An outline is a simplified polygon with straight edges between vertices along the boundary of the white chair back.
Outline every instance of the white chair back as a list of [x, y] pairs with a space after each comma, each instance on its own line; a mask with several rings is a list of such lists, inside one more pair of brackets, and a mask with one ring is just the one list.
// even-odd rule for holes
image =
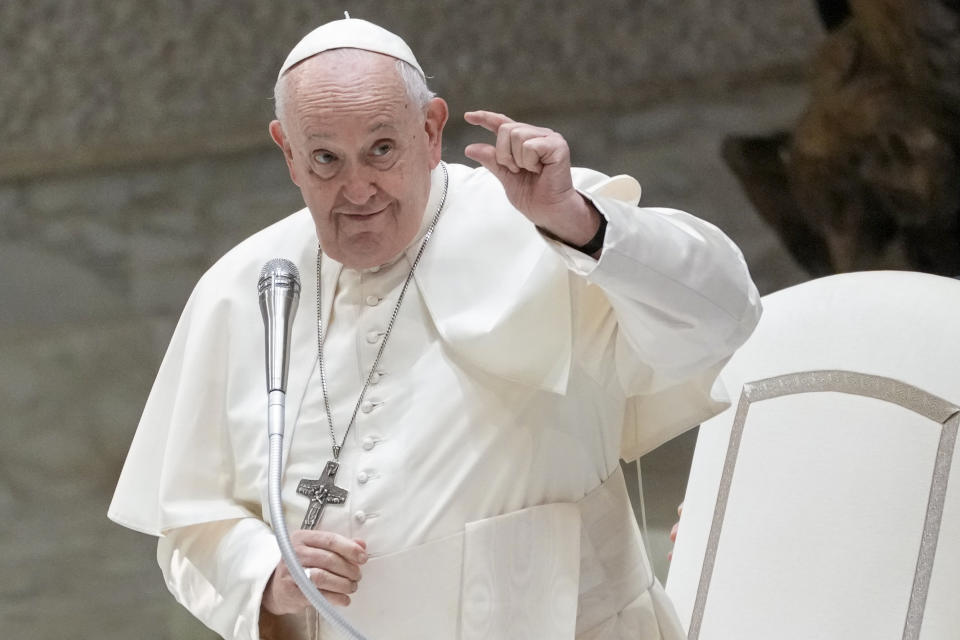
[[833, 276], [805, 283], [764, 298], [764, 316], [750, 341], [733, 357], [722, 375], [734, 405], [700, 427], [676, 548], [666, 587], [692, 640], [888, 639], [939, 640], [960, 639], [960, 465], [956, 440], [960, 407], [960, 281], [924, 274], [900, 272], [866, 272]]

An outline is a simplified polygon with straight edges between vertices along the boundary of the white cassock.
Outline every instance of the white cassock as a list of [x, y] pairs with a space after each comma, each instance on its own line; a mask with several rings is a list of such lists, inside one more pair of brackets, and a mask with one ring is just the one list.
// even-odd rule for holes
[[[345, 616], [372, 639], [682, 638], [672, 607], [651, 574], [617, 461], [636, 457], [727, 406], [725, 394], [714, 379], [721, 365], [749, 334], [760, 315], [759, 299], [739, 250], [715, 227], [679, 211], [636, 208], [640, 188], [633, 179], [574, 169], [575, 184], [609, 220], [600, 261], [543, 238], [508, 202], [499, 183], [488, 171], [451, 164], [447, 204], [410, 286], [372, 385], [342, 451], [336, 482], [350, 493], [345, 505], [327, 505], [319, 527], [366, 541], [370, 558]], [[119, 482], [108, 516], [126, 526], [160, 537], [158, 559], [173, 596], [202, 621], [226, 638], [259, 638], [261, 592], [280, 558], [268, 517], [266, 406], [263, 336], [255, 282], [268, 259], [288, 258], [301, 268], [302, 292], [293, 328], [286, 414], [284, 497], [288, 528], [298, 528], [309, 501], [295, 492], [300, 478], [317, 478], [332, 453], [317, 367], [316, 234], [309, 212], [303, 209], [236, 246], [204, 275], [188, 302], [155, 382]], [[415, 242], [398, 260], [381, 268], [355, 272], [323, 256], [321, 312], [328, 330], [324, 353], [335, 432], [341, 438], [419, 244]], [[270, 622], [277, 637], [335, 637], [309, 614]], [[439, 202], [443, 176], [436, 168], [421, 235]]]

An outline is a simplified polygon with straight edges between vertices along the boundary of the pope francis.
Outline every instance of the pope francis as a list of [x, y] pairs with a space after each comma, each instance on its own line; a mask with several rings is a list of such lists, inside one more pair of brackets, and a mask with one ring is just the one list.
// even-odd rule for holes
[[108, 514], [119, 524], [159, 537], [157, 557], [171, 594], [200, 620], [226, 638], [332, 638], [334, 633], [307, 605], [281, 560], [268, 515], [263, 333], [255, 287], [261, 266], [272, 258], [290, 259], [302, 273], [301, 309], [292, 324], [282, 496], [296, 552], [316, 586], [353, 624], [372, 639], [680, 639], [683, 632], [646, 559], [617, 461], [635, 458], [723, 408], [726, 400], [715, 375], [754, 327], [761, 309], [741, 253], [717, 228], [677, 210], [636, 207], [641, 192], [635, 179], [570, 168], [569, 148], [561, 134], [484, 110], [465, 113], [467, 122], [490, 131], [492, 144], [470, 144], [464, 153], [482, 166], [474, 169], [440, 160], [447, 104], [430, 92], [415, 56], [399, 37], [363, 20], [347, 19], [324, 24], [296, 44], [280, 71], [276, 89], [277, 119], [268, 127], [307, 206], [228, 251], [200, 280], [188, 301], [153, 386]]

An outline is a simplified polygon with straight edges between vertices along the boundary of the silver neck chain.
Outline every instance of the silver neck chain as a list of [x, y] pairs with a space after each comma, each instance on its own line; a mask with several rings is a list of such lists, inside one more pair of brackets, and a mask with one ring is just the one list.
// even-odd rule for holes
[[317, 260], [317, 313], [318, 363], [324, 406], [328, 423], [334, 461], [338, 461], [341, 450], [354, 423], [368, 388], [372, 381], [398, 315], [404, 297], [418, 264], [438, 221], [446, 200], [449, 178], [446, 165], [442, 161], [440, 165], [443, 170], [444, 182], [443, 191], [436, 211], [423, 239], [402, 287], [373, 363], [362, 387], [348, 424], [339, 445], [337, 443], [330, 406], [328, 388], [327, 388], [323, 348], [325, 337], [322, 319], [321, 266], [322, 254], [318, 245]]

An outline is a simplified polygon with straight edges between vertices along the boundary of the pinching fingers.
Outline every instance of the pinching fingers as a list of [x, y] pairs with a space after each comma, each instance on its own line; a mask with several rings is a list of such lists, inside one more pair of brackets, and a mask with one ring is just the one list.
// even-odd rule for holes
[[509, 123], [500, 127], [497, 136], [497, 161], [515, 173], [524, 170], [537, 173], [541, 171], [544, 157], [549, 153], [550, 146], [550, 137], [555, 134], [552, 130], [523, 123]]
[[495, 145], [496, 151], [496, 160], [498, 164], [506, 168], [513, 173], [519, 172], [520, 168], [515, 158], [514, 147], [513, 132], [519, 125], [516, 123], [506, 123], [498, 129]]
[[464, 150], [464, 155], [469, 158], [479, 163], [492, 172], [496, 173], [496, 151], [494, 147], [488, 144], [480, 143], [474, 143], [467, 146]]
[[480, 126], [496, 134], [498, 130], [503, 124], [515, 122], [504, 114], [481, 110], [476, 111], [469, 111], [464, 114], [465, 120], [470, 124]]
[[558, 136], [552, 132], [531, 137], [520, 143], [517, 155], [519, 165], [522, 169], [539, 174], [545, 165], [552, 163], [557, 147], [554, 140]]

